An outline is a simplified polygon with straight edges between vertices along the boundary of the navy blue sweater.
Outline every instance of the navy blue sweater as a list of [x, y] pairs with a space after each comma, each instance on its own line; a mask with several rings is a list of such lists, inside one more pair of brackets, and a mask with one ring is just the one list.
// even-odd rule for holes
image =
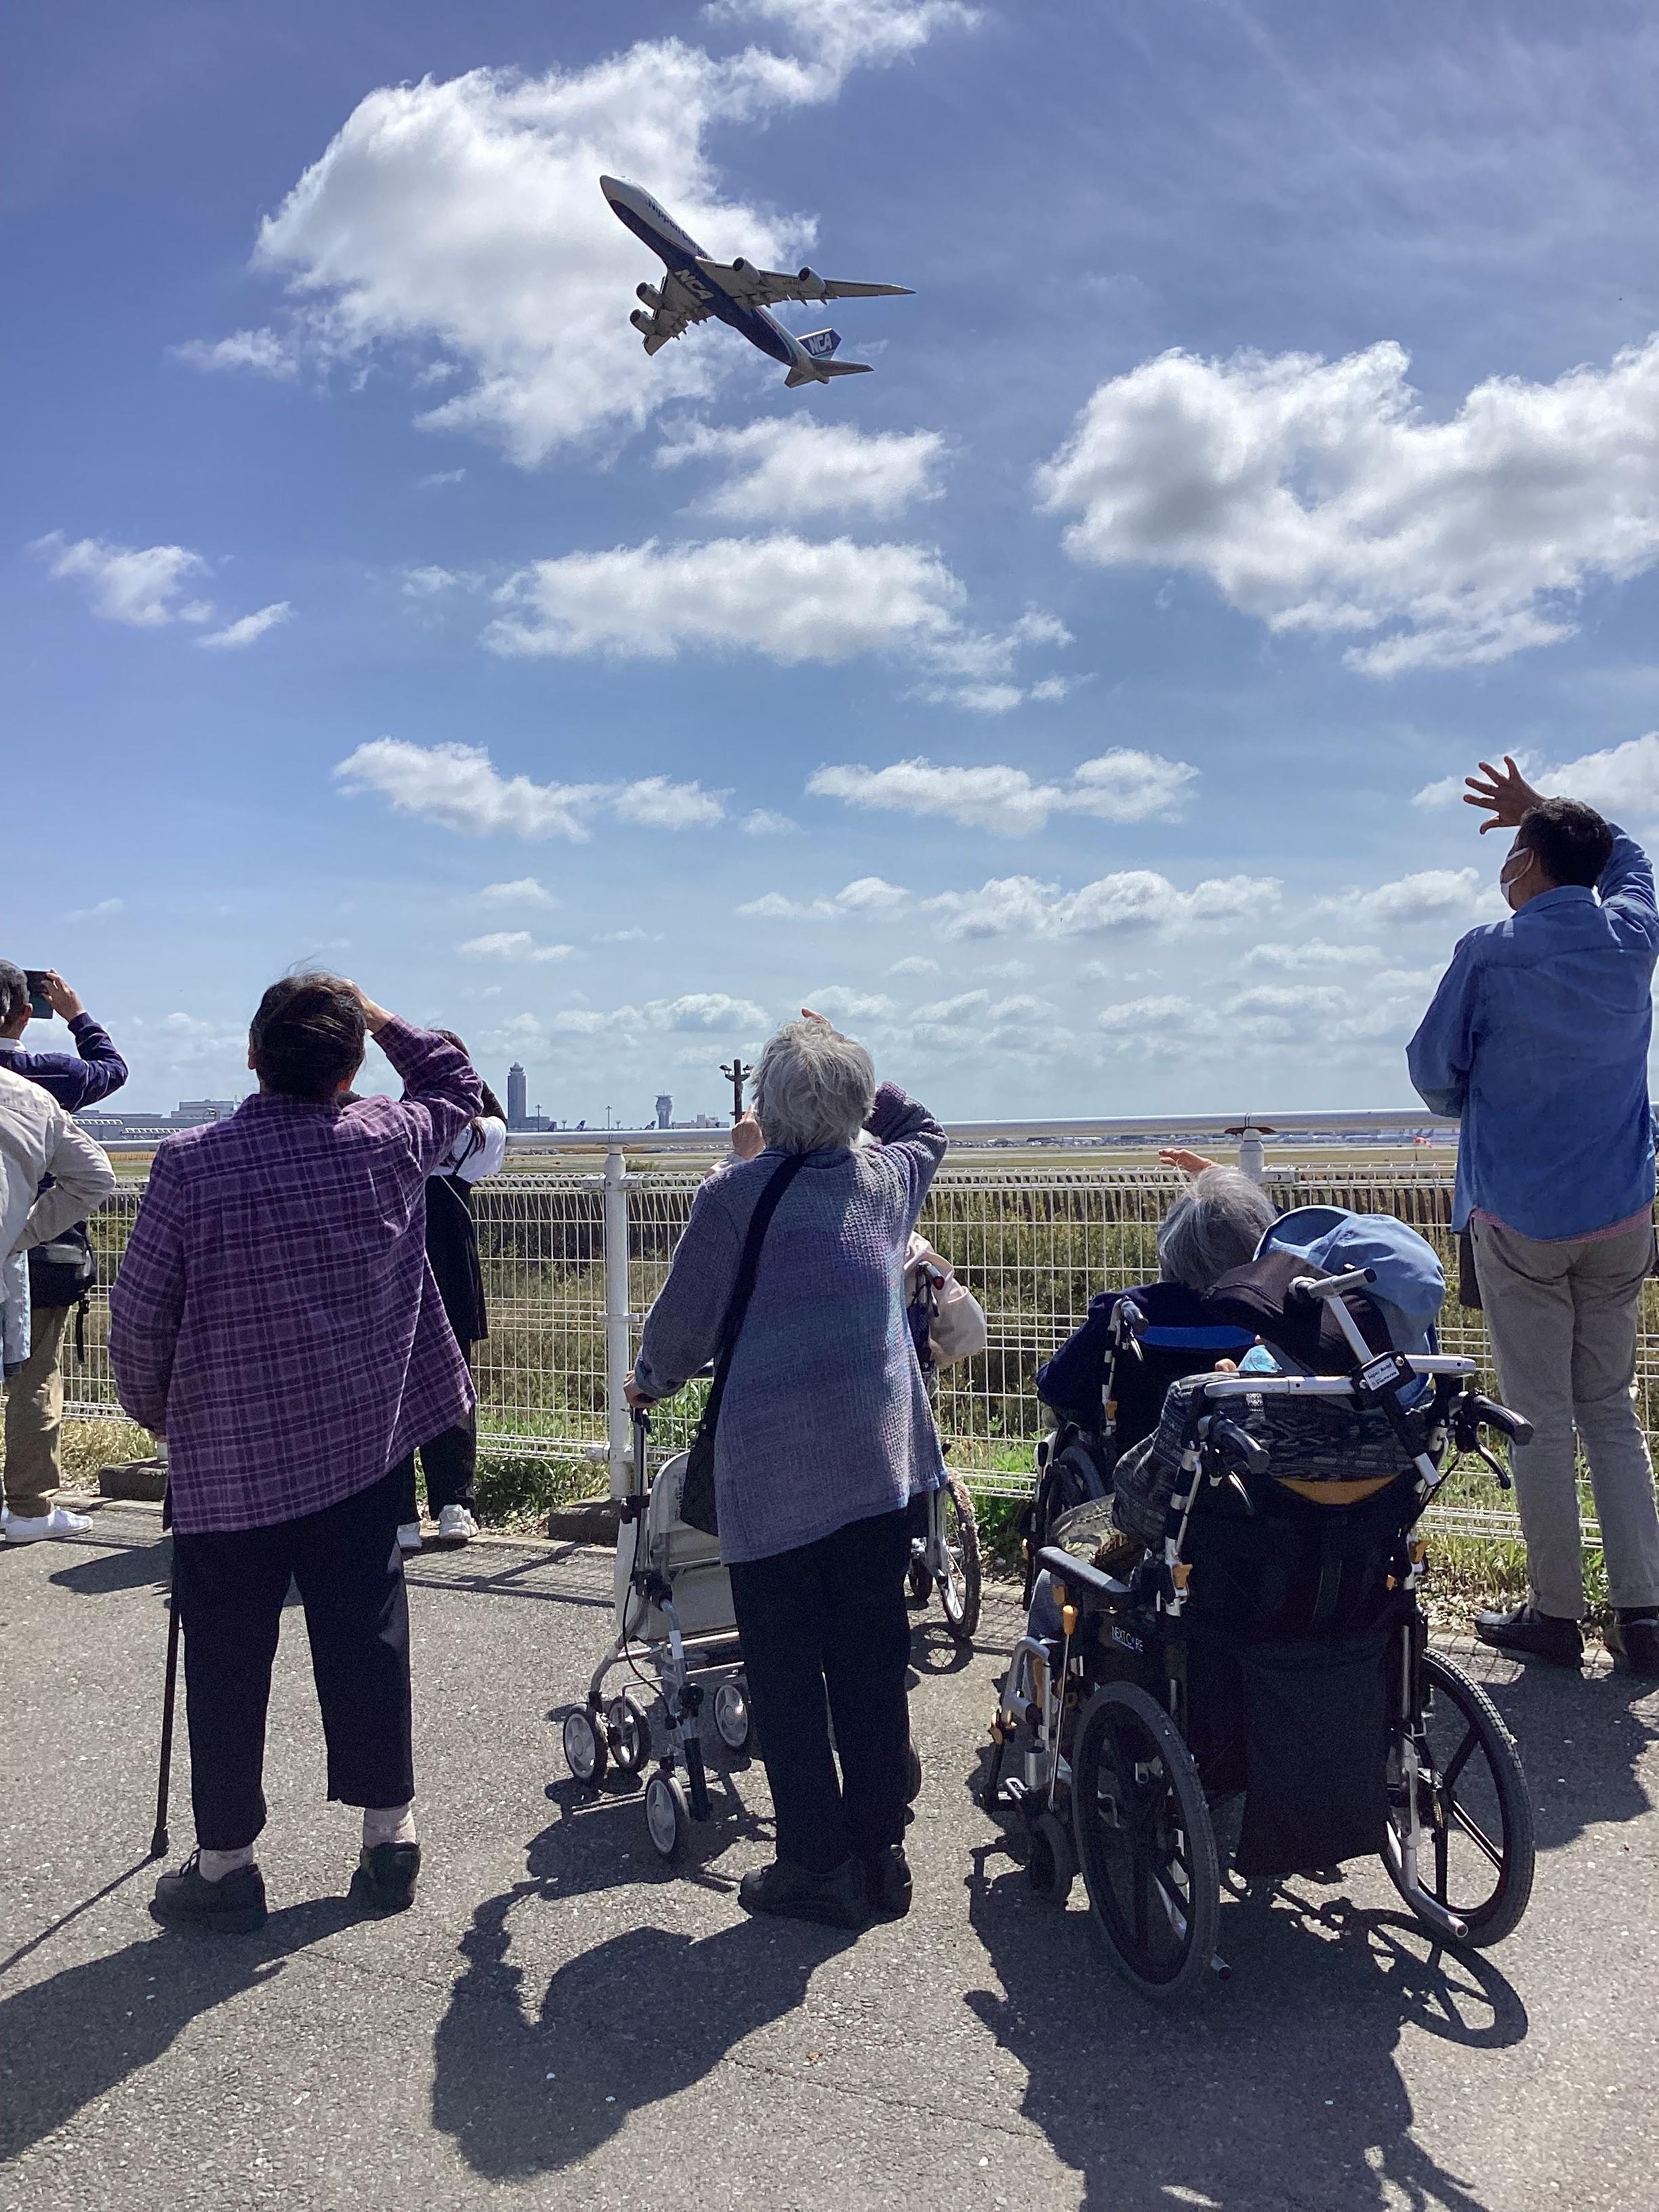
[[0, 1039], [0, 1065], [45, 1089], [58, 1103], [72, 1113], [94, 1104], [122, 1087], [128, 1079], [128, 1066], [115, 1048], [108, 1033], [85, 1012], [69, 1023], [79, 1057], [62, 1053], [27, 1051], [20, 1040]]

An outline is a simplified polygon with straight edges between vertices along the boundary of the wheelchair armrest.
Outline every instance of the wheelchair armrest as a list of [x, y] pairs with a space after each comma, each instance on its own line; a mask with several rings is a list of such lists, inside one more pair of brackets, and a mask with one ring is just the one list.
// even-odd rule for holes
[[1044, 1547], [1036, 1553], [1036, 1565], [1066, 1586], [1068, 1595], [1080, 1598], [1085, 1604], [1121, 1604], [1133, 1596], [1129, 1585], [1055, 1547]]

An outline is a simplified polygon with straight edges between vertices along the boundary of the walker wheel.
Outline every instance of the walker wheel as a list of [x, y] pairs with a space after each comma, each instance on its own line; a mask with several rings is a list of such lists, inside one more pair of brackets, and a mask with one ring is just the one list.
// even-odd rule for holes
[[750, 1746], [752, 1725], [745, 1685], [739, 1678], [722, 1681], [715, 1690], [713, 1701], [713, 1715], [716, 1730], [724, 1746], [735, 1755], [742, 1754]]
[[624, 1694], [613, 1698], [605, 1709], [606, 1734], [611, 1757], [618, 1773], [630, 1779], [637, 1776], [649, 1759], [652, 1741], [650, 1725], [645, 1711], [633, 1694]]
[[1026, 1869], [1029, 1884], [1036, 1895], [1063, 1910], [1079, 1868], [1071, 1826], [1053, 1811], [1045, 1808], [1031, 1825]]
[[678, 1854], [690, 1818], [684, 1789], [677, 1777], [659, 1771], [652, 1776], [646, 1788], [644, 1807], [647, 1831], [653, 1845], [665, 1860], [672, 1860]]
[[592, 1714], [584, 1708], [568, 1716], [562, 1727], [562, 1747], [569, 1770], [577, 1781], [595, 1787], [603, 1780], [610, 1758], [605, 1736], [596, 1726]]

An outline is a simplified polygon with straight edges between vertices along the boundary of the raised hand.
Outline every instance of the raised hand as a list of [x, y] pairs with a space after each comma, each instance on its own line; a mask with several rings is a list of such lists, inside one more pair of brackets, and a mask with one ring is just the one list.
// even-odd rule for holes
[[1480, 764], [1480, 775], [1467, 776], [1463, 802], [1489, 811], [1492, 817], [1480, 823], [1481, 835], [1493, 829], [1516, 829], [1527, 812], [1540, 802], [1541, 796], [1525, 779], [1513, 758], [1505, 755], [1503, 772], [1483, 761]]
[[1159, 1150], [1160, 1163], [1190, 1175], [1198, 1175], [1215, 1164], [1211, 1159], [1190, 1151], [1179, 1148], [1166, 1148]]

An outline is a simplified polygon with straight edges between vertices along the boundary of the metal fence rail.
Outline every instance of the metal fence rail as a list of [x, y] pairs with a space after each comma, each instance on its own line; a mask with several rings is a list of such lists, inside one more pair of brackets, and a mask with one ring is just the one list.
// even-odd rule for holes
[[[486, 1455], [592, 1462], [594, 1490], [621, 1486], [629, 1438], [619, 1395], [645, 1314], [661, 1285], [702, 1175], [668, 1159], [657, 1172], [633, 1175], [613, 1150], [601, 1174], [508, 1174], [476, 1186], [477, 1216], [491, 1332], [475, 1349], [482, 1448]], [[984, 1495], [1029, 1494], [1033, 1445], [1047, 1424], [1034, 1388], [1036, 1370], [1085, 1316], [1090, 1297], [1156, 1275], [1156, 1231], [1181, 1179], [1151, 1164], [1124, 1168], [1027, 1162], [1018, 1157], [952, 1160], [935, 1179], [920, 1226], [987, 1310], [989, 1339], [986, 1352], [942, 1373], [938, 1413], [948, 1456]], [[1375, 1173], [1357, 1165], [1267, 1171], [1267, 1188], [1279, 1206], [1321, 1202], [1397, 1214], [1435, 1242], [1455, 1283], [1450, 1179], [1442, 1159]], [[88, 1319], [87, 1365], [69, 1368], [70, 1417], [107, 1417], [118, 1411], [106, 1354], [106, 1307], [100, 1291]], [[1509, 1498], [1492, 1488], [1454, 1486], [1436, 1516], [1449, 1534], [1519, 1537]], [[129, 1182], [93, 1221], [103, 1282], [112, 1278], [143, 1188]], [[1639, 1340], [1638, 1403], [1650, 1436], [1659, 1426], [1659, 1311], [1650, 1291]], [[1451, 1295], [1443, 1314], [1443, 1348], [1487, 1362], [1482, 1321]], [[694, 1391], [658, 1415], [655, 1440], [665, 1450], [684, 1443], [696, 1415]]]

